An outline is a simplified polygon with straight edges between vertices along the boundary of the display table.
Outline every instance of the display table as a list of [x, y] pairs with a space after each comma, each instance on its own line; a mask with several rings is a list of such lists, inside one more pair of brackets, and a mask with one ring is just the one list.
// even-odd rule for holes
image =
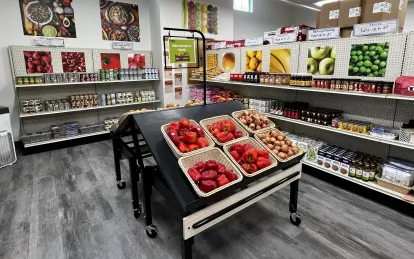
[[[156, 189], [168, 202], [175, 211], [181, 215], [182, 219], [181, 225], [182, 231], [182, 258], [192, 258], [191, 248], [194, 241], [194, 236], [208, 228], [254, 203], [266, 197], [281, 188], [290, 184], [291, 188], [290, 197], [290, 204], [291, 222], [296, 225], [300, 225], [300, 218], [296, 213], [297, 207], [298, 183], [301, 176], [301, 166], [300, 161], [302, 156], [293, 159], [285, 163], [279, 163], [278, 166], [253, 177], [244, 177], [242, 181], [228, 187], [223, 190], [208, 197], [202, 198], [198, 197], [179, 166], [178, 161], [165, 141], [160, 130], [161, 126], [184, 117], [198, 121], [207, 118], [231, 113], [245, 108], [239, 101], [167, 110], [131, 115], [130, 124], [133, 132], [140, 132], [157, 164], [157, 167], [144, 167], [142, 171], [144, 194], [144, 203], [146, 230], [148, 237], [156, 237], [157, 229], [152, 221], [151, 204], [152, 186]], [[134, 204], [138, 199], [138, 191], [136, 185], [138, 177], [136, 173], [140, 170], [133, 170], [131, 174], [132, 192]], [[139, 144], [137, 136], [133, 136]]]

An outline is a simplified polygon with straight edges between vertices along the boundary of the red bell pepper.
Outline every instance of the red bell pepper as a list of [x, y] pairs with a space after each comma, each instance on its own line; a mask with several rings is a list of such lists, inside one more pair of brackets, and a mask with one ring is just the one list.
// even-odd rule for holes
[[177, 126], [169, 125], [167, 129], [167, 133], [171, 131], [174, 131], [179, 132], [180, 128]]
[[181, 128], [178, 133], [179, 133], [180, 136], [184, 136], [188, 131], [188, 129], [186, 128]]
[[190, 151], [193, 151], [199, 149], [199, 146], [196, 144], [189, 144], [188, 146]]
[[240, 143], [236, 143], [232, 145], [232, 149], [230, 150], [234, 151], [238, 152], [236, 153], [243, 154], [244, 152], [244, 150], [243, 145], [239, 144]]
[[245, 151], [243, 155], [243, 157], [247, 163], [255, 163], [257, 159], [258, 155], [258, 151], [255, 149], [250, 149], [246, 151]]
[[179, 142], [178, 146], [178, 150], [182, 153], [186, 153], [190, 151], [188, 146], [183, 142]]
[[258, 157], [262, 157], [268, 159], [269, 159], [269, 152], [266, 150], [259, 150], [258, 153]]
[[239, 153], [235, 150], [234, 150], [230, 152], [230, 155], [237, 161], [240, 157]]
[[234, 136], [237, 140], [237, 138], [241, 138], [243, 135], [242, 131], [238, 130], [237, 129], [234, 133]]
[[228, 123], [224, 124], [223, 123], [222, 131], [224, 131], [230, 133], [234, 132], [235, 128], [236, 127], [232, 124]]
[[190, 124], [190, 122], [188, 118], [181, 118], [179, 121], [180, 127], [183, 128], [188, 128]]
[[243, 147], [244, 151], [246, 151], [253, 148], [252, 145], [246, 143], [246, 144], [243, 145]]
[[217, 129], [221, 132], [222, 127], [222, 123], [220, 122], [216, 122], [214, 123], [213, 123], [211, 127], [212, 127], [213, 131], [215, 129]]
[[200, 126], [196, 126], [198, 127], [195, 127], [194, 132], [196, 132], [198, 137], [203, 137], [204, 139], [205, 135], [205, 134], [203, 130]]
[[192, 124], [191, 125], [190, 123], [188, 127], [189, 131], [195, 132], [195, 130], [196, 126]]
[[223, 186], [229, 183], [230, 182], [224, 174], [222, 175], [219, 177], [218, 177], [216, 181], [218, 186], [219, 187]]
[[195, 144], [197, 139], [197, 133], [193, 132], [187, 132], [184, 136], [184, 141], [188, 144]]
[[267, 167], [271, 165], [270, 161], [267, 159], [263, 157], [258, 157], [257, 161], [256, 162], [257, 167], [260, 169], [266, 168]]
[[167, 134], [173, 143], [177, 146], [179, 143], [179, 139], [177, 131], [173, 130], [172, 130], [167, 133]]
[[192, 167], [194, 168], [199, 172], [201, 173], [205, 171], [206, 170], [207, 170], [206, 164], [203, 162], [199, 162], [197, 163]]
[[217, 138], [218, 134], [220, 134], [220, 130], [218, 129], [213, 129], [211, 133], [212, 133], [213, 136]]
[[250, 168], [249, 164], [245, 163], [241, 165], [243, 166], [242, 167], [245, 172], [249, 173], [250, 169]]
[[254, 164], [249, 164], [250, 168], [250, 173], [249, 171], [250, 174], [256, 172], [257, 172], [258, 169], [256, 165]]
[[242, 165], [246, 162], [245, 161], [241, 156], [237, 161], [238, 164]]
[[201, 173], [202, 178], [200, 179], [207, 180], [214, 180], [218, 178], [218, 176], [217, 171], [213, 170], [209, 170], [207, 171], [203, 171], [205, 172]]
[[207, 169], [212, 170], [217, 170], [218, 165], [216, 161], [214, 160], [208, 160], [206, 163], [206, 165]]
[[179, 128], [180, 127], [180, 123], [178, 122], [172, 122], [171, 121], [170, 126], [178, 127]]
[[209, 145], [209, 143], [207, 139], [205, 138], [197, 138], [196, 143], [200, 148], [208, 147]]
[[202, 177], [200, 173], [194, 168], [189, 168], [187, 172], [188, 174], [195, 183], [197, 183]]
[[231, 182], [238, 179], [238, 177], [234, 172], [233, 170], [227, 170], [222, 174], [225, 175], [230, 182]]
[[226, 169], [225, 165], [220, 163], [217, 163], [218, 167], [217, 165], [217, 171], [219, 174], [223, 174]]
[[207, 193], [217, 188], [217, 185], [215, 181], [209, 180], [201, 180], [199, 185], [199, 189], [205, 193]]

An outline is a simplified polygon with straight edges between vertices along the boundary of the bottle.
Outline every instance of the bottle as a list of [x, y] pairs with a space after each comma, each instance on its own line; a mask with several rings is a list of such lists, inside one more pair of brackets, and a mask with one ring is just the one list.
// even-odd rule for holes
[[356, 165], [356, 161], [357, 160], [353, 159], [351, 164], [350, 167], [348, 175], [350, 177], [355, 177], [356, 175], [356, 169], [357, 171]]
[[295, 86], [296, 82], [296, 75], [294, 74], [293, 73], [291, 77], [290, 84], [291, 86]]
[[362, 180], [367, 182], [368, 180], [369, 182], [370, 172], [371, 172], [370, 163], [368, 162], [367, 161], [364, 165], [362, 176]]
[[359, 160], [358, 162], [357, 160], [356, 172], [355, 176], [357, 179], [361, 179], [362, 178], [363, 170], [363, 164], [361, 160]]
[[373, 162], [370, 165], [370, 170], [369, 181], [374, 181], [375, 179], [376, 172], [377, 170], [376, 171], [377, 167], [377, 164]]

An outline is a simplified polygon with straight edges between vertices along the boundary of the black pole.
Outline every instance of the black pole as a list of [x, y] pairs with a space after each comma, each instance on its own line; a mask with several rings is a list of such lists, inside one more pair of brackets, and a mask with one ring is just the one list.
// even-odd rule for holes
[[204, 105], [206, 105], [206, 64], [206, 42], [204, 34], [200, 31], [196, 30], [185, 29], [177, 28], [172, 28], [164, 27], [164, 30], [171, 31], [175, 31], [190, 32], [197, 33], [201, 35], [203, 42], [203, 81], [204, 99]]

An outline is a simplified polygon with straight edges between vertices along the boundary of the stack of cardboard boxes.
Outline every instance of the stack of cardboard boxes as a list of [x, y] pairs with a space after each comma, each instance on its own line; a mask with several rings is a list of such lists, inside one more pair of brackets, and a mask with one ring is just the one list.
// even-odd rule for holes
[[351, 36], [354, 24], [382, 21], [387, 20], [398, 19], [399, 32], [402, 32], [404, 25], [407, 8], [408, 0], [343, 0], [326, 4], [322, 6], [321, 11], [317, 13], [317, 20], [316, 24], [317, 28], [341, 27], [341, 37], [346, 38]]

